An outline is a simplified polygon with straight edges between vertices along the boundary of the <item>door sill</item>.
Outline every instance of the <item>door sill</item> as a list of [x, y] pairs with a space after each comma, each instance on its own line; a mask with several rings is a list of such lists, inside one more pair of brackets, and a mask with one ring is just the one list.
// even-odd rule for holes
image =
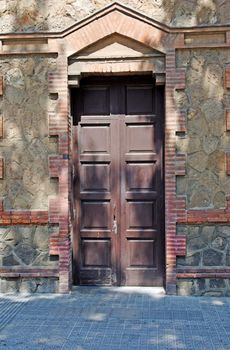
[[158, 296], [166, 295], [165, 289], [162, 287], [152, 287], [134, 286], [122, 286], [116, 287], [113, 286], [109, 288], [113, 289], [111, 290], [118, 291], [124, 293], [130, 293], [145, 294], [151, 296]]
[[154, 297], [167, 295], [165, 290], [164, 287], [153, 287], [133, 286], [109, 286], [103, 285], [105, 286], [99, 285], [80, 285], [75, 285], [73, 286], [72, 287], [72, 291], [76, 291], [80, 288], [84, 288], [91, 289], [89, 288], [95, 289], [93, 288], [107, 289], [110, 291], [112, 291], [127, 294], [133, 294], [131, 293], [140, 294], [144, 295], [143, 294]]

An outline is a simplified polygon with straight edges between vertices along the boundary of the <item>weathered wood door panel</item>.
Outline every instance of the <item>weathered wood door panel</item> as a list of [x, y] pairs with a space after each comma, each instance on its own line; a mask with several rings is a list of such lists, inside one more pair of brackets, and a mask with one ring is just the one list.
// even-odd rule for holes
[[163, 138], [163, 91], [155, 88], [152, 79], [135, 78], [131, 79], [113, 78], [115, 79], [91, 80], [82, 81], [81, 89], [72, 90], [73, 111], [75, 122], [75, 141], [74, 154], [75, 170], [74, 193], [76, 218], [74, 228], [74, 280], [81, 284], [149, 285], [161, 286], [163, 282], [164, 246], [163, 183], [162, 152]]

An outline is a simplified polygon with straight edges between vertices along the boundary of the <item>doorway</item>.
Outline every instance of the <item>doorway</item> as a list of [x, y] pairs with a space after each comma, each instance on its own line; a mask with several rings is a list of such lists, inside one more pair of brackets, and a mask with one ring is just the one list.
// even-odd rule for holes
[[124, 285], [147, 286], [163, 286], [164, 278], [165, 245], [164, 240], [164, 183], [163, 160], [164, 130], [164, 90], [162, 86], [156, 86], [154, 80], [151, 76], [115, 77], [82, 78], [80, 88], [71, 89], [71, 100], [73, 120], [73, 151], [74, 173], [73, 185], [74, 209], [75, 214], [73, 225], [73, 283], [91, 285]]

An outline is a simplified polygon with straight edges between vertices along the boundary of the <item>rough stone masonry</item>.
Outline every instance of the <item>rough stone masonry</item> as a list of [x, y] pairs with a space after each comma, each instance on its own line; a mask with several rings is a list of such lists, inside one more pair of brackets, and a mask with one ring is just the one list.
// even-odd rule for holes
[[[60, 185], [60, 173], [56, 176], [50, 176], [49, 161], [50, 156], [61, 153], [60, 149], [65, 142], [65, 136], [49, 132], [50, 113], [57, 114], [62, 107], [58, 97], [59, 91], [49, 91], [49, 76], [56, 73], [60, 66], [60, 57], [64, 55], [58, 46], [58, 42], [51, 44], [52, 38], [49, 34], [62, 32], [112, 3], [107, 0], [41, 0], [0, 0], [0, 73], [2, 90], [0, 96], [0, 153], [1, 163], [0, 196], [2, 200], [0, 232], [0, 292], [28, 291], [33, 292], [54, 292], [60, 290], [58, 282], [63, 278], [63, 285], [71, 272], [71, 263], [59, 256], [60, 247], [66, 247], [67, 235], [62, 237], [59, 231], [62, 224], [59, 211], [58, 223], [53, 219], [40, 219], [40, 215], [45, 215], [50, 210], [49, 197], [57, 198], [63, 189]], [[186, 255], [177, 257], [176, 266], [173, 273], [177, 273], [177, 294], [213, 295], [230, 295], [230, 222], [227, 209], [230, 192], [229, 162], [230, 138], [230, 90], [228, 74], [230, 63], [230, 1], [226, 0], [129, 0], [119, 2], [143, 15], [143, 23], [154, 20], [175, 30], [183, 28], [183, 44], [175, 44], [175, 70], [185, 70], [185, 87], [173, 91], [173, 102], [175, 110], [182, 110], [185, 115], [186, 131], [176, 133], [175, 144], [175, 152], [186, 156], [184, 175], [176, 176], [176, 195], [185, 198], [185, 211], [188, 218], [194, 216], [193, 222], [177, 219], [177, 235], [186, 235]], [[71, 199], [71, 184], [63, 196]], [[34, 39], [29, 38], [27, 44], [24, 40], [29, 33], [34, 33]], [[67, 230], [70, 237], [70, 220], [63, 232]], [[44, 37], [37, 38], [36, 34], [46, 32]], [[51, 239], [57, 245], [55, 249], [50, 246]], [[70, 204], [67, 219], [71, 218], [71, 202]], [[193, 32], [194, 28], [202, 32]], [[52, 49], [45, 49], [53, 45]], [[71, 283], [66, 288], [71, 288]]]

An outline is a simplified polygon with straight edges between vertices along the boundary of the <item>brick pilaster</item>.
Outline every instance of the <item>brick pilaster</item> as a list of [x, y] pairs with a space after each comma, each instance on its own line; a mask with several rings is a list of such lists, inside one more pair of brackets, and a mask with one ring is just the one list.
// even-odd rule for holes
[[[185, 245], [186, 241], [184, 236], [176, 236], [176, 223], [179, 218], [185, 216], [185, 199], [176, 197], [176, 175], [183, 175], [184, 173], [185, 155], [176, 155], [176, 133], [182, 131], [186, 131], [186, 122], [184, 112], [179, 110], [175, 104], [174, 99], [174, 89], [185, 89], [185, 74], [183, 70], [177, 70], [175, 60], [175, 49], [168, 49], [166, 53], [166, 85], [165, 87], [166, 101], [165, 152], [165, 213], [166, 217], [165, 221], [166, 239], [166, 290], [168, 294], [176, 294], [176, 255], [181, 255], [185, 253]], [[179, 247], [181, 243], [183, 247]]]
[[50, 237], [50, 254], [59, 255], [59, 292], [67, 292], [70, 290], [71, 282], [71, 252], [69, 226], [69, 143], [69, 131], [68, 108], [68, 86], [67, 81], [68, 75], [67, 56], [60, 54], [57, 59], [57, 67], [56, 72], [49, 74], [49, 94], [58, 94], [58, 109], [56, 114], [53, 110], [49, 114], [49, 132], [50, 136], [58, 136], [58, 149], [59, 153], [50, 157], [49, 160], [49, 171], [51, 177], [57, 177], [59, 181], [58, 194], [56, 198], [50, 198], [49, 205], [49, 222], [55, 224], [59, 225], [59, 233]]

